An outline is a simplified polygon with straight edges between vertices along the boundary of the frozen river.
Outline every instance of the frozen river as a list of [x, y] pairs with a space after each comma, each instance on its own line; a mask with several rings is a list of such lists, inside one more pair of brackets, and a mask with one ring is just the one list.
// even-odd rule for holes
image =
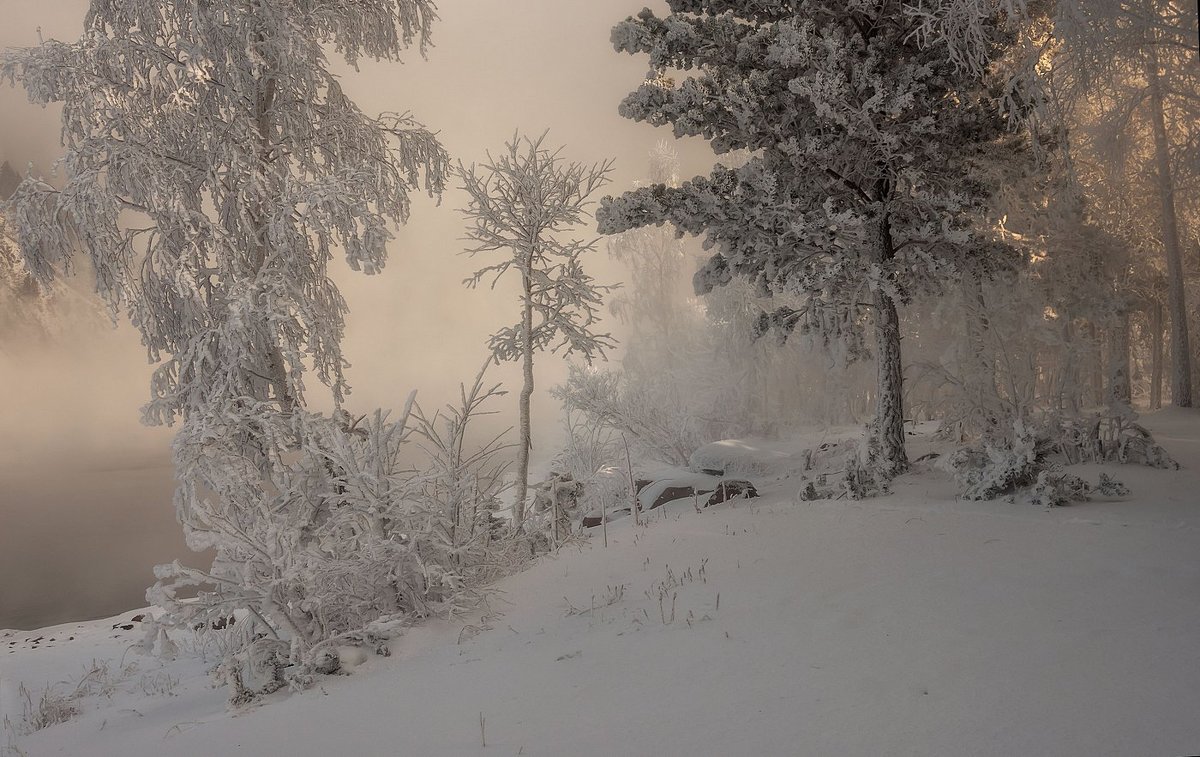
[[193, 566], [207, 563], [205, 556], [192, 553], [184, 544], [181, 527], [175, 520], [172, 496], [175, 484], [167, 452], [105, 464], [79, 465], [78, 458], [54, 467], [0, 467], [0, 628], [30, 629], [63, 622], [108, 616], [145, 605], [144, 591], [153, 581], [152, 566], [176, 559]]

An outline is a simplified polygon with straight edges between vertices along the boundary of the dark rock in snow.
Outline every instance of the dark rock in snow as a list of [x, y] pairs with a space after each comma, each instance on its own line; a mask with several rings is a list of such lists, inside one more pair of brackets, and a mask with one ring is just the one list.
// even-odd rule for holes
[[671, 501], [691, 496], [708, 493], [708, 490], [697, 490], [690, 486], [671, 486], [665, 488], [654, 501], [647, 510], [653, 510]]
[[[236, 617], [232, 615], [227, 616], [220, 616], [209, 622], [208, 627], [214, 630], [223, 630], [236, 624]], [[193, 631], [200, 631], [205, 629], [205, 623], [201, 622], [193, 625]]]
[[[581, 522], [581, 527], [586, 528], [600, 527], [603, 523], [602, 515], [588, 515], [584, 516]], [[611, 523], [615, 516], [629, 515], [631, 511], [628, 507], [622, 509], [608, 512], [608, 519]]]
[[705, 507], [721, 503], [732, 499], [739, 498], [747, 499], [760, 496], [755, 487], [751, 482], [743, 480], [725, 480], [720, 482], [715, 490], [706, 502]]
[[314, 664], [313, 671], [322, 675], [331, 675], [339, 671], [341, 666], [338, 654], [326, 650]]

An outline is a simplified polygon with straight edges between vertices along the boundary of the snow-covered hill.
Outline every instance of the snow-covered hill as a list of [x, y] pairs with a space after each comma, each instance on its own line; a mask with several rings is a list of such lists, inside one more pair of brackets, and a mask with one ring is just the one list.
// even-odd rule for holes
[[[691, 498], [660, 508], [642, 528], [625, 519], [610, 524], [606, 549], [597, 534], [502, 582], [489, 613], [426, 624], [393, 641], [391, 658], [372, 656], [347, 675], [324, 678], [306, 692], [277, 694], [252, 709], [228, 712], [223, 691], [211, 688], [193, 640], [179, 638], [180, 659], [166, 664], [126, 649], [141, 638], [132, 616], [29, 632], [0, 632], [0, 711], [15, 723], [22, 717], [24, 685], [36, 706], [46, 685], [79, 713], [68, 721], [7, 742], [16, 755], [529, 755], [1174, 755], [1200, 751], [1200, 413], [1175, 410], [1146, 421], [1186, 469], [1112, 468], [1135, 492], [1125, 501], [1096, 501], [1052, 510], [998, 502], [959, 502], [947, 474], [925, 467], [897, 482], [895, 494], [878, 500], [798, 502], [794, 478], [761, 485], [764, 496], [695, 511]], [[217, 654], [221, 632], [210, 632], [203, 652]], [[1075, 471], [1094, 480], [1098, 467]]]

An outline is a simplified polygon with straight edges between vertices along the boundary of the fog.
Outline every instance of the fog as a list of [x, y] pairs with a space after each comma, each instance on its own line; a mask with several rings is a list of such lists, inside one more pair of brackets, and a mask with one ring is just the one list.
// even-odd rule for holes
[[[153, 564], [174, 558], [196, 561], [184, 548], [171, 503], [170, 430], [140, 427], [137, 410], [147, 395], [150, 369], [135, 333], [122, 318], [115, 326], [98, 317], [67, 325], [66, 334], [47, 344], [16, 344], [0, 339], [0, 383], [5, 399], [0, 408], [0, 627], [25, 627], [110, 614], [139, 605]], [[607, 29], [645, 4], [644, 0], [477, 0], [443, 3], [427, 62], [414, 52], [403, 64], [363, 64], [359, 72], [341, 66], [346, 90], [366, 112], [409, 111], [439, 134], [451, 156], [469, 163], [501, 147], [516, 129], [537, 135], [549, 128], [549, 142], [566, 145], [565, 155], [585, 162], [616, 158], [611, 192], [619, 192], [645, 173], [647, 151], [667, 133], [619, 118], [616, 105], [645, 75], [644, 61], [613, 53]], [[339, 267], [334, 274], [351, 308], [345, 346], [353, 392], [347, 405], [356, 411], [399, 406], [412, 388], [427, 407], [451, 399], [458, 382], [472, 377], [485, 358], [486, 335], [516, 317], [515, 299], [505, 291], [468, 290], [460, 283], [476, 265], [462, 254], [462, 195], [453, 190], [438, 204], [422, 198], [415, 202], [411, 222], [398, 232], [385, 273], [368, 278]], [[0, 156], [21, 170], [28, 162], [45, 171], [58, 153], [57, 112], [28, 105], [20, 91], [0, 87]], [[81, 0], [48, 0], [36, 4], [4, 2], [0, 45], [29, 45], [43, 38], [74, 39], [87, 4]], [[552, 448], [558, 422], [558, 406], [545, 392], [565, 374], [565, 362], [548, 355], [539, 360], [535, 401], [535, 456]], [[592, 266], [599, 281], [614, 282], [623, 275], [600, 253]], [[507, 426], [516, 421], [515, 391], [508, 398], [495, 422]], [[685, 172], [702, 170], [704, 147], [683, 154]], [[518, 371], [503, 365], [491, 375], [515, 388]], [[325, 405], [310, 382], [313, 405]]]

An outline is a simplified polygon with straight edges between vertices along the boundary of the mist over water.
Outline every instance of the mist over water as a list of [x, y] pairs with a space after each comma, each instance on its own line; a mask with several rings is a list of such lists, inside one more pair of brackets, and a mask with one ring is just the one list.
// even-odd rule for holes
[[0, 628], [33, 628], [69, 621], [104, 617], [145, 604], [144, 589], [154, 582], [152, 565], [178, 559], [201, 566], [212, 559], [189, 553], [173, 514], [171, 499], [175, 483], [169, 459], [164, 455], [141, 461], [141, 467], [104, 469], [80, 467], [78, 459], [62, 469], [6, 471], [0, 481], [4, 494], [0, 501], [0, 576]]

